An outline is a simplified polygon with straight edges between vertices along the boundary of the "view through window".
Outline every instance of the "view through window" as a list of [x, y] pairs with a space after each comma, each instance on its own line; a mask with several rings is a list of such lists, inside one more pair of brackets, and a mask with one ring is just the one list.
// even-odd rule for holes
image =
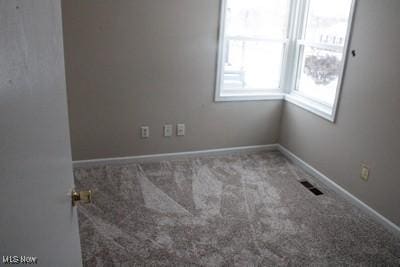
[[287, 28], [289, 12], [289, 1], [263, 0], [229, 0], [226, 5], [225, 18], [225, 29], [223, 67], [223, 84], [224, 92], [229, 94], [242, 93], [244, 88], [249, 93], [265, 90], [278, 89], [280, 85], [281, 71], [285, 45], [287, 41]]
[[217, 97], [236, 97], [240, 100], [242, 96], [265, 96], [278, 93], [290, 93], [319, 103], [328, 107], [333, 107], [335, 102], [342, 75], [349, 29], [353, 0], [223, 0], [220, 38], [219, 67], [217, 86]]
[[300, 40], [301, 48], [299, 79], [296, 88], [301, 93], [325, 104], [332, 106], [334, 102], [343, 60], [343, 55], [347, 31], [351, 5], [352, 0], [336, 0], [332, 1], [322, 0], [310, 0], [308, 11], [306, 14], [306, 26], [303, 34], [304, 38]]

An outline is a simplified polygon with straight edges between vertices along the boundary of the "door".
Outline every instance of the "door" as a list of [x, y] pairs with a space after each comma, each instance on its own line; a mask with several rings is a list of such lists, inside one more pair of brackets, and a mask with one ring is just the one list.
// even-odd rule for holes
[[60, 0], [0, 0], [0, 266], [4, 260], [15, 261], [22, 258], [7, 258], [7, 256], [17, 256], [38, 257], [38, 266], [82, 266], [76, 209], [71, 206], [71, 199], [69, 195], [73, 187], [73, 179], [68, 124], [66, 89], [64, 66]]

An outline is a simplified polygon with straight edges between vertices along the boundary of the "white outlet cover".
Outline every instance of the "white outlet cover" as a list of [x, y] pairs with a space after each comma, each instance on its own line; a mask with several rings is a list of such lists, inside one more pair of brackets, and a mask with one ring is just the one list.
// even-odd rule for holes
[[167, 124], [165, 125], [164, 126], [164, 137], [171, 137], [173, 133], [173, 126], [171, 124]]
[[177, 124], [176, 131], [177, 136], [185, 136], [185, 124]]
[[361, 167], [361, 175], [360, 173], [361, 178], [365, 181], [368, 181], [369, 179], [370, 172], [370, 168], [366, 165], [362, 164]]
[[150, 130], [148, 126], [143, 126], [139, 129], [141, 130], [141, 138], [149, 138], [150, 132]]

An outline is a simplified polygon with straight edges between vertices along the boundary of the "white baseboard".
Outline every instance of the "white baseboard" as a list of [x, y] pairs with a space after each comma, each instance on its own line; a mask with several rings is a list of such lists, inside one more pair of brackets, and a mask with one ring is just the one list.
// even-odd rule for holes
[[372, 216], [377, 222], [381, 224], [387, 229], [400, 238], [400, 227], [382, 215], [372, 208], [350, 193], [342, 187], [334, 182], [326, 176], [294, 154], [286, 148], [281, 145], [278, 145], [278, 150], [287, 157], [292, 160], [292, 162], [300, 167], [308, 173], [345, 198]]
[[205, 156], [223, 155], [235, 153], [241, 153], [261, 151], [273, 151], [278, 150], [278, 144], [272, 144], [268, 145], [247, 146], [226, 148], [205, 150], [171, 153], [155, 154], [125, 157], [108, 158], [98, 159], [85, 160], [73, 161], [73, 167], [87, 167], [104, 164], [119, 164], [139, 162], [157, 161], [164, 160], [170, 160], [188, 157]]

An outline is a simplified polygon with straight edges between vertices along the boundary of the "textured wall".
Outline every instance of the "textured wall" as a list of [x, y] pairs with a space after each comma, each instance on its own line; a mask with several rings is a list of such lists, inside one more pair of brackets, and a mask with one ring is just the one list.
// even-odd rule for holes
[[[103, 0], [86, 0], [84, 1], [63, 1], [63, 16], [67, 82], [73, 157], [75, 160], [157, 153], [276, 143], [279, 136], [279, 126], [282, 107], [281, 101], [213, 103], [216, 66], [219, 1], [211, 0], [119, 0], [115, 1]], [[162, 127], [164, 123], [178, 123], [187, 123], [187, 137], [162, 138]], [[151, 139], [141, 140], [139, 136], [139, 127], [144, 124], [151, 126]]]
[[[358, 1], [353, 35], [350, 49], [357, 49], [357, 58], [349, 58], [337, 119], [337, 123], [333, 124], [320, 118], [289, 103], [285, 103], [282, 125], [281, 143], [293, 152], [312, 165], [369, 205], [396, 223], [400, 226], [400, 181], [399, 177], [400, 169], [400, 142], [399, 138], [400, 128], [400, 87], [399, 83], [400, 71], [400, 55], [398, 51], [400, 44], [400, 22], [399, 17], [400, 1], [396, 0], [375, 1], [371, 0]], [[360, 166], [361, 161], [371, 165], [371, 174], [370, 181], [366, 183], [359, 178]]]

